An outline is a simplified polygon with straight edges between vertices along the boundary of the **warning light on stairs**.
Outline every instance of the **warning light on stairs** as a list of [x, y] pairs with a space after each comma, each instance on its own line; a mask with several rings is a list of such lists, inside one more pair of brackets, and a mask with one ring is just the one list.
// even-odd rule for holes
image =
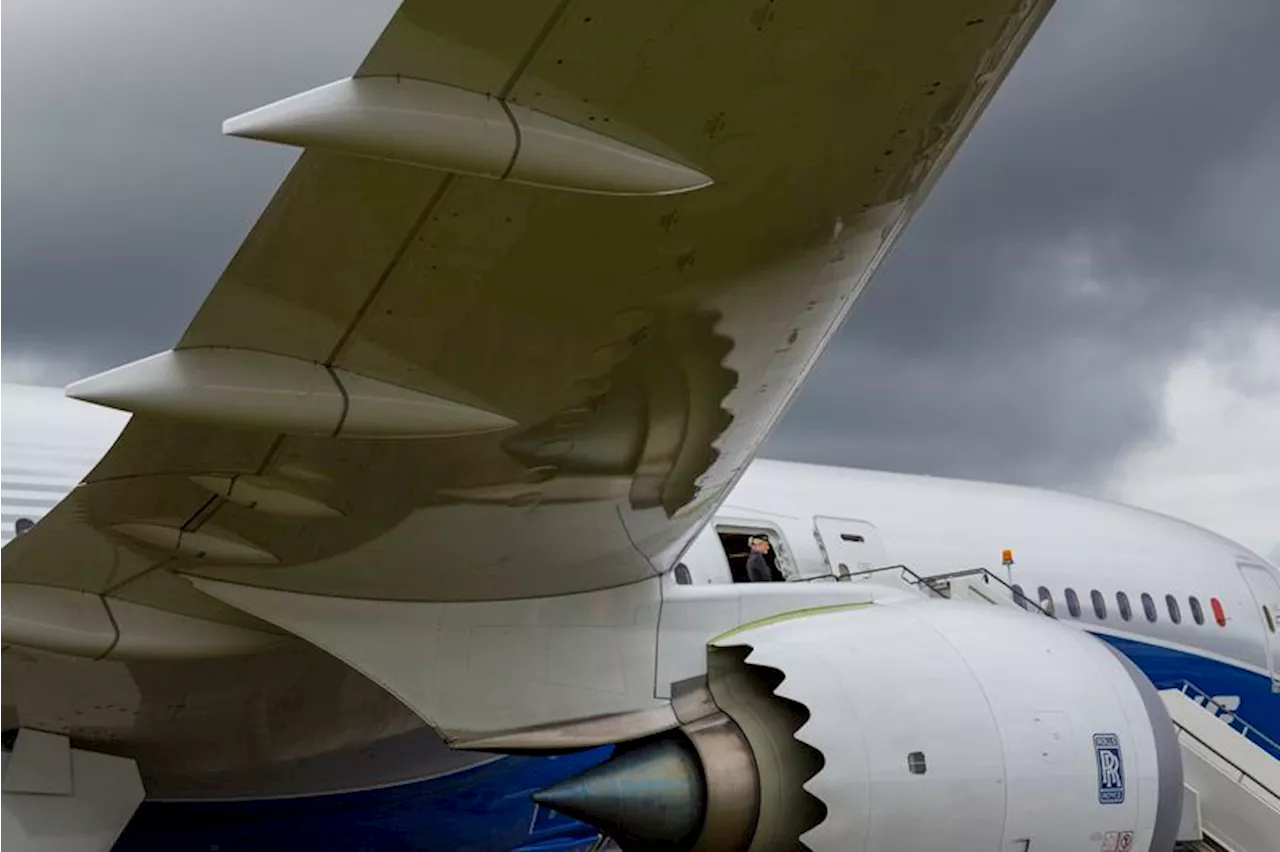
[[1010, 566], [1014, 565], [1013, 551], [1010, 549], [1004, 549], [1002, 552], [1002, 564], [1005, 566]]

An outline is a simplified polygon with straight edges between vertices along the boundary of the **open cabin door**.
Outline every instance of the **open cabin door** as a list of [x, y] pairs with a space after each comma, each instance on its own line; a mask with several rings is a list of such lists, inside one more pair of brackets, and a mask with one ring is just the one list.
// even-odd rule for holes
[[888, 564], [887, 554], [877, 530], [873, 525], [866, 521], [825, 516], [814, 516], [815, 537], [831, 572], [839, 579]]
[[1280, 692], [1280, 582], [1275, 571], [1261, 565], [1241, 561], [1238, 566], [1254, 598], [1257, 608], [1257, 615], [1261, 619], [1266, 644], [1267, 664], [1270, 673], [1273, 692]]

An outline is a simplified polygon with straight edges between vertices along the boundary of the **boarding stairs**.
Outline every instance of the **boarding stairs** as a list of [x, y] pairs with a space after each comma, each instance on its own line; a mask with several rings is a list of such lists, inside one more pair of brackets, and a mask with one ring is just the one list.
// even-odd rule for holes
[[1048, 617], [1053, 617], [1052, 613], [1033, 600], [1023, 595], [1012, 585], [988, 569], [981, 567], [933, 575], [920, 575], [908, 566], [899, 564], [874, 568], [841, 576], [839, 581], [856, 582], [878, 577], [882, 581], [894, 581], [916, 589], [926, 595], [956, 600], [972, 600], [999, 606], [1013, 606]]
[[1280, 852], [1280, 761], [1271, 755], [1280, 753], [1280, 746], [1189, 682], [1180, 688], [1162, 690], [1160, 694], [1178, 733], [1183, 761], [1185, 795], [1179, 840], [1190, 844], [1185, 848], [1224, 850], [1228, 852]]

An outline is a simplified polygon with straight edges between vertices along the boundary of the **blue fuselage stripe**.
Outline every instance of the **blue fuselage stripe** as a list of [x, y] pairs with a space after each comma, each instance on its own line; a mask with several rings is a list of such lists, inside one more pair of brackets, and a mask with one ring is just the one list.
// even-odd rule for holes
[[[1098, 633], [1093, 635], [1111, 645], [1131, 659], [1159, 689], [1179, 688], [1187, 681], [1209, 696], [1239, 697], [1237, 715], [1274, 742], [1280, 742], [1280, 693], [1273, 692], [1270, 678], [1243, 668], [1187, 652], [1154, 645], [1139, 640]], [[1280, 751], [1259, 738], [1253, 738], [1258, 745], [1280, 760]]]

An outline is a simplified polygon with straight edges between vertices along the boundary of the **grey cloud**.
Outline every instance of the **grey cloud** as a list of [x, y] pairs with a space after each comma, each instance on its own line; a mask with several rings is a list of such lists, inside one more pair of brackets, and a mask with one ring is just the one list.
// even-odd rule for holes
[[[1280, 7], [1271, 0], [1062, 0], [828, 352], [766, 451], [784, 457], [1059, 485], [1096, 483], [1116, 457], [1160, 428], [1154, 401], [1167, 366], [1205, 331], [1235, 317], [1279, 310], [1280, 219], [1280, 52]], [[287, 149], [220, 137], [222, 118], [349, 72], [393, 10], [395, 2], [204, 0], [174, 4], [127, 0], [108, 5], [58, 0], [12, 0], [5, 4], [3, 36], [4, 182], [4, 371], [36, 359], [53, 365], [42, 377], [60, 382], [165, 348], [177, 337], [294, 158]]]
[[1059, 4], [823, 359], [765, 452], [791, 458], [1093, 489], [1120, 454], [1159, 431], [1158, 397], [1168, 366], [1210, 328], [1222, 328], [1230, 319], [1280, 311], [1280, 243], [1275, 239], [1280, 187], [1280, 56], [1273, 47], [1280, 30], [1280, 6], [1264, 2], [1224, 4], [1088, 1]]
[[341, 0], [292, 0], [268, 4], [239, 0], [205, 0], [172, 4], [133, 0], [104, 4], [57, 0], [13, 0], [4, 6], [3, 50], [4, 186], [4, 352], [6, 361], [25, 365], [38, 357], [55, 365], [43, 378], [60, 382], [165, 348], [175, 341], [297, 156], [289, 149], [221, 137], [223, 118], [351, 73], [394, 10], [395, 2], [348, 3]]

